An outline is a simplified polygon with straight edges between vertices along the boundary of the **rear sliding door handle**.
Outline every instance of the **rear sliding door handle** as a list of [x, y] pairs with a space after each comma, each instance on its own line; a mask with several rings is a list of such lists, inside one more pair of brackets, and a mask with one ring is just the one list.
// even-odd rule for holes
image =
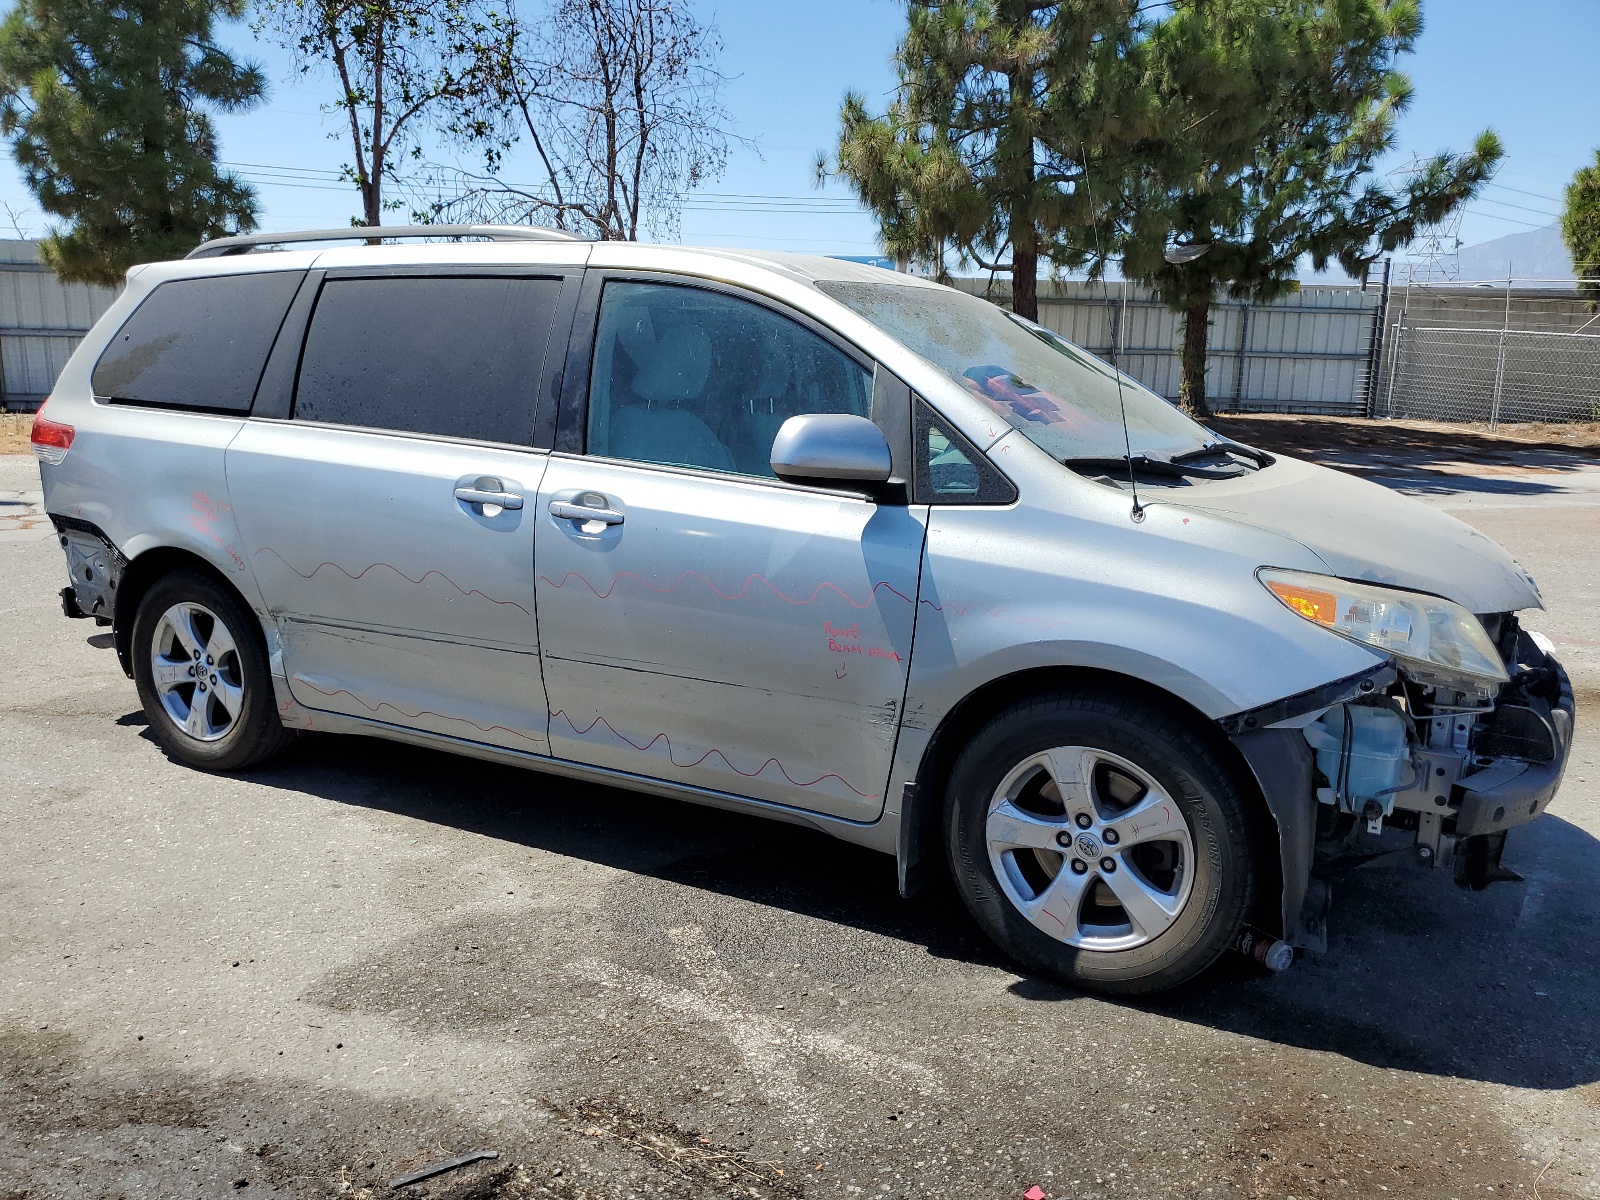
[[521, 509], [525, 503], [523, 497], [517, 493], [482, 489], [477, 487], [461, 486], [454, 489], [454, 496], [458, 500], [466, 503], [484, 505], [494, 505], [504, 509], [512, 510]]
[[549, 513], [557, 518], [585, 522], [598, 522], [607, 526], [621, 525], [625, 520], [621, 512], [605, 507], [595, 507], [562, 501], [552, 501], [549, 506]]

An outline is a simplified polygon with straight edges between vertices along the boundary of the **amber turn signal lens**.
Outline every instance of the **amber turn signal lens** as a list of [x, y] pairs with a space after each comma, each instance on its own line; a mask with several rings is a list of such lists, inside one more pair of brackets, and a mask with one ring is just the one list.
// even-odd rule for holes
[[1338, 604], [1338, 598], [1331, 593], [1307, 588], [1276, 580], [1264, 580], [1268, 588], [1287, 606], [1307, 619], [1329, 626], [1335, 625]]

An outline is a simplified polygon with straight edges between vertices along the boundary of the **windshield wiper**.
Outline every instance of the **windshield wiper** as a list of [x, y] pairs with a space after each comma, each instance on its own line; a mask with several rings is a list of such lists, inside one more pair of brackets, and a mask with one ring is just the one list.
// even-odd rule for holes
[[1259, 469], [1272, 465], [1275, 460], [1273, 456], [1263, 451], [1226, 439], [1218, 439], [1195, 449], [1170, 456], [1169, 462], [1182, 464], [1221, 454], [1234, 454], [1253, 462]]
[[1156, 458], [1140, 453], [1130, 456], [1094, 456], [1068, 457], [1063, 460], [1065, 466], [1079, 472], [1092, 472], [1096, 471], [1125, 474], [1131, 470], [1136, 473], [1176, 479], [1192, 478], [1217, 480], [1237, 478], [1241, 472], [1237, 470], [1212, 469], [1181, 463], [1173, 459]]

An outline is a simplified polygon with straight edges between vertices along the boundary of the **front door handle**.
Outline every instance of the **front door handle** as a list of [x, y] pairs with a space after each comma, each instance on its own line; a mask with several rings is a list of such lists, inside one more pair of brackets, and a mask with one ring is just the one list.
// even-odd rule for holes
[[583, 505], [562, 501], [552, 501], [549, 506], [550, 514], [558, 518], [584, 522], [598, 522], [607, 526], [621, 525], [624, 521], [623, 513], [610, 508]]
[[525, 503], [523, 497], [517, 493], [494, 490], [472, 486], [459, 486], [454, 491], [454, 496], [458, 500], [466, 503], [484, 505], [494, 505], [503, 509], [514, 510], [521, 509]]

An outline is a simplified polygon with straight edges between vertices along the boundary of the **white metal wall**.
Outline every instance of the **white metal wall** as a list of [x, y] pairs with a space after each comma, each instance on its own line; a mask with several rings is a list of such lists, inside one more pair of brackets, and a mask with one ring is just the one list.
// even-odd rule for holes
[[39, 260], [37, 243], [29, 240], [0, 240], [0, 397], [0, 404], [11, 410], [35, 409], [47, 396], [76, 345], [117, 296], [118, 289], [61, 283]]
[[[1220, 300], [1212, 305], [1207, 367], [1207, 394], [1214, 409], [1356, 413], [1365, 412], [1371, 351], [1381, 295], [1379, 288], [1309, 286], [1267, 305]], [[1147, 289], [1124, 283], [1040, 282], [1040, 323], [1100, 356], [1109, 359], [1115, 344], [1119, 366], [1169, 400], [1178, 398], [1180, 376], [1181, 319]], [[989, 290], [986, 279], [957, 280], [961, 289], [1004, 303], [1009, 298], [1007, 288]]]
[[[1254, 305], [1221, 299], [1213, 305], [1206, 389], [1213, 408], [1348, 413], [1366, 411], [1369, 357], [1379, 302], [1378, 288], [1306, 287], [1272, 304]], [[117, 289], [61, 284], [39, 260], [36, 241], [0, 240], [0, 367], [5, 407], [31, 409], [45, 398], [80, 339], [116, 297]], [[1158, 393], [1175, 400], [1179, 390], [1180, 319], [1147, 289], [1125, 284], [1040, 281], [1041, 322], [1092, 352], [1109, 359], [1114, 345], [1122, 368]], [[1004, 288], [990, 290], [985, 279], [963, 279], [958, 287], [1003, 303], [1009, 298]]]

